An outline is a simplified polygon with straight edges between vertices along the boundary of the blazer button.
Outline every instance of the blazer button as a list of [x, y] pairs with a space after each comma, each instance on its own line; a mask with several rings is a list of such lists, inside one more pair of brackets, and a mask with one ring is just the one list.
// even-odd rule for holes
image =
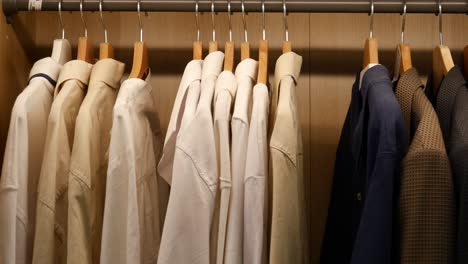
[[362, 197], [361, 192], [360, 192], [356, 194], [356, 198], [359, 202], [360, 201], [362, 200]]

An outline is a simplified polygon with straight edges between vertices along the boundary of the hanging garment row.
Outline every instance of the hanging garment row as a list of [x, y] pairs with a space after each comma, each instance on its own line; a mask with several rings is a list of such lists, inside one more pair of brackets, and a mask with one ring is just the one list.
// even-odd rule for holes
[[[287, 23], [282, 55], [277, 59], [273, 86], [268, 83], [268, 48], [263, 17], [263, 37], [260, 42], [258, 61], [250, 57], [250, 46], [246, 40], [241, 46], [241, 62], [235, 67], [232, 37], [221, 53], [214, 37], [209, 46], [209, 54], [203, 59], [201, 42], [198, 38], [193, 47], [193, 60], [188, 63], [182, 76], [164, 140], [154, 99], [147, 51], [140, 20], [140, 40], [135, 44], [133, 65], [128, 79], [121, 83], [124, 73], [124, 64], [113, 58], [113, 47], [106, 41], [100, 45], [100, 59], [93, 65], [93, 44], [86, 36], [79, 39], [77, 60], [71, 60], [70, 44], [64, 39], [54, 41], [52, 56], [36, 62], [31, 70], [28, 85], [16, 100], [12, 113], [0, 184], [0, 263], [308, 263], [310, 254], [305, 209], [302, 138], [296, 100], [296, 88], [302, 65], [302, 57], [294, 52], [287, 38]], [[433, 72], [425, 89], [412, 63], [410, 47], [405, 43], [403, 25], [393, 80], [386, 68], [379, 64], [377, 42], [373, 35], [371, 11], [371, 33], [365, 44], [362, 68], [353, 85], [351, 102], [341, 135], [337, 156], [329, 211], [321, 258], [321, 263], [467, 263], [468, 245], [466, 191], [468, 88], [460, 67], [455, 66], [449, 48], [441, 44], [435, 48]]]

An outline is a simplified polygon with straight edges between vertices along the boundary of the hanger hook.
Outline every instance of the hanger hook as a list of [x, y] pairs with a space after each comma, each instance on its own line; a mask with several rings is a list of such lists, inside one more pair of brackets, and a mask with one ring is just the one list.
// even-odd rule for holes
[[262, 39], [265, 40], [266, 40], [266, 36], [265, 21], [265, 0], [262, 0], [262, 7], [261, 5], [262, 11]]
[[247, 26], [245, 10], [244, 0], [241, 1], [242, 17], [244, 32], [244, 42], [248, 42], [248, 35]]
[[101, 23], [104, 31], [104, 43], [108, 43], [108, 34], [107, 29], [105, 24], [102, 10], [103, 0], [99, 0], [99, 10]]
[[211, 0], [211, 11], [212, 27], [212, 41], [214, 42], [216, 41], [216, 37], [215, 22], [215, 7], [214, 0]]
[[374, 0], [370, 0], [370, 27], [369, 38], [372, 39], [373, 37], [374, 18], [375, 7], [374, 6]]
[[232, 42], [232, 28], [231, 11], [231, 0], [228, 0], [228, 13], [229, 29], [229, 41]]
[[438, 11], [439, 21], [439, 39], [440, 45], [443, 45], [443, 40], [442, 23], [442, 5], [441, 0], [439, 0], [438, 3], [438, 9], [439, 13]]
[[403, 12], [401, 18], [401, 43], [402, 45], [405, 41], [405, 27], [406, 23], [407, 5], [407, 1], [405, 0], [403, 2]]
[[65, 30], [63, 21], [62, 16], [62, 0], [59, 0], [58, 3], [59, 20], [61, 28], [61, 31], [62, 39], [65, 39]]
[[137, 0], [137, 11], [139, 23], [139, 38], [140, 42], [143, 42], [143, 26], [141, 18], [141, 0]]
[[84, 18], [83, 11], [83, 4], [84, 0], [80, 0], [80, 13], [82, 22], [84, 29], [84, 35], [87, 39], [87, 27], [86, 22]]
[[283, 15], [284, 23], [285, 37], [285, 41], [288, 42], [289, 40], [289, 33], [288, 26], [287, 15], [287, 11], [286, 0], [283, 0]]
[[200, 31], [199, 14], [199, 5], [198, 0], [196, 0], [195, 7], [195, 11], [196, 25], [197, 29], [196, 34], [196, 40], [199, 41], [200, 41]]

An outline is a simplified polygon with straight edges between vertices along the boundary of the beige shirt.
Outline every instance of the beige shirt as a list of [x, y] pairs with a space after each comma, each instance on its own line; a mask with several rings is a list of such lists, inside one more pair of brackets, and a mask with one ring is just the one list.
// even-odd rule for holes
[[308, 262], [306, 254], [308, 250], [305, 205], [302, 139], [300, 122], [297, 111], [296, 84], [300, 73], [302, 62], [302, 57], [292, 52], [281, 55], [276, 64], [274, 88], [272, 98], [271, 109], [273, 130], [270, 142], [270, 184], [272, 192], [270, 194], [271, 229], [270, 236], [270, 264], [294, 263], [303, 264]]
[[251, 113], [252, 97], [252, 92], [254, 81], [257, 75], [257, 70], [258, 62], [252, 59], [244, 59], [237, 67], [235, 73], [238, 85], [231, 125], [232, 138], [231, 151], [231, 159], [232, 165], [231, 167], [232, 181], [228, 218], [224, 262], [227, 264], [243, 264], [243, 250], [244, 192], [245, 164], [246, 160], [249, 126], [249, 121]]
[[88, 91], [77, 116], [74, 141], [70, 165], [68, 198], [69, 202], [68, 212], [67, 263], [99, 263], [104, 205], [107, 167], [108, 163], [108, 151], [110, 140], [110, 132], [112, 125], [112, 112], [117, 95], [117, 91], [124, 71], [124, 64], [113, 59], [105, 59], [97, 62], [94, 66], [91, 74]]
[[220, 264], [224, 263], [224, 254], [226, 238], [226, 233], [230, 201], [231, 183], [231, 164], [230, 141], [230, 127], [232, 103], [234, 101], [237, 89], [237, 81], [235, 75], [230, 71], [223, 71], [219, 76], [217, 80], [214, 101], [214, 130], [217, 158], [219, 180], [220, 198], [219, 223], [218, 228], [217, 253], [217, 259], [216, 263]]
[[177, 138], [170, 197], [164, 227], [158, 261], [159, 264], [189, 263], [194, 264], [205, 264], [210, 263], [210, 231], [215, 203], [215, 198], [218, 185], [216, 154], [211, 106], [215, 87], [215, 82], [222, 69], [224, 54], [218, 51], [209, 54], [205, 59], [203, 64], [201, 90], [200, 99], [194, 117], [186, 126], [182, 126]]
[[185, 115], [186, 104], [188, 107], [192, 106], [189, 112], [195, 112], [196, 105], [198, 104], [203, 60], [193, 60], [187, 64], [180, 84], [178, 90], [172, 111], [166, 135], [162, 157], [158, 166], [158, 171], [161, 177], [162, 177], [169, 183], [171, 183], [174, 160], [174, 156], [176, 147], [176, 139], [182, 125], [182, 118], [185, 116], [186, 120], [190, 114]]
[[33, 66], [30, 73], [30, 80], [28, 85], [18, 97], [15, 102], [12, 111], [0, 183], [0, 263], [7, 264], [22, 264], [31, 263], [33, 246], [37, 196], [37, 186], [42, 160], [47, 127], [47, 121], [52, 103], [54, 86], [62, 66], [49, 57], [37, 61]]
[[66, 263], [66, 246], [68, 199], [68, 178], [71, 152], [73, 143], [76, 116], [83, 100], [88, 83], [92, 65], [82, 61], [74, 60], [65, 64], [60, 73], [48, 121], [47, 132], [43, 161], [39, 180], [35, 234], [33, 256], [33, 263], [40, 264]]
[[145, 80], [134, 78], [128, 79], [122, 85], [114, 109], [112, 130], [109, 153], [109, 166], [107, 172], [107, 180], [101, 252], [101, 264], [143, 264], [156, 263], [160, 244], [162, 216], [164, 217], [161, 206], [160, 193], [160, 184], [166, 184], [162, 178], [158, 177], [155, 166], [161, 155], [163, 141], [158, 114], [154, 100], [152, 87], [148, 81], [150, 76]]
[[267, 196], [268, 192], [267, 188], [268, 166], [268, 140], [267, 136], [268, 130], [269, 97], [267, 85], [262, 84], [256, 84], [253, 89], [253, 99], [252, 116], [248, 139], [245, 170], [244, 191], [244, 236], [243, 255], [245, 264], [255, 264], [266, 263], [267, 259], [267, 254], [266, 250], [267, 242], [267, 215], [268, 211]]

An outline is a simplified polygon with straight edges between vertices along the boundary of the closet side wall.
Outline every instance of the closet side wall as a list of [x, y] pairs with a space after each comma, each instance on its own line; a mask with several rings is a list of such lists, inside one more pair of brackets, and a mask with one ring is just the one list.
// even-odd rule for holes
[[[335, 153], [344, 119], [348, 108], [353, 81], [361, 66], [362, 48], [369, 33], [369, 17], [365, 14], [295, 14], [289, 14], [289, 29], [294, 51], [303, 56], [303, 66], [297, 89], [300, 119], [303, 131], [305, 166], [307, 212], [311, 242], [311, 263], [318, 263], [322, 236], [325, 225], [334, 166]], [[152, 73], [151, 81], [161, 120], [162, 128], [166, 129], [181, 76], [185, 66], [192, 56], [191, 45], [195, 38], [195, 18], [193, 13], [151, 13], [143, 17], [144, 39], [148, 46]], [[50, 54], [53, 39], [59, 36], [58, 13], [23, 13], [14, 23], [14, 31], [9, 29], [9, 34], [14, 36], [15, 41], [6, 42], [0, 41], [0, 45], [8, 44], [9, 49], [0, 49], [0, 72], [4, 77], [0, 79], [4, 84], [1, 93], [2, 105], [0, 131], [0, 140], [5, 141], [11, 107], [16, 97], [26, 82], [30, 63]], [[437, 17], [431, 14], [408, 14], [406, 25], [406, 40], [412, 46], [413, 63], [419, 71], [424, 81], [431, 68], [432, 49], [438, 44]], [[106, 13], [104, 15], [109, 35], [109, 41], [115, 46], [115, 57], [126, 63], [126, 73], [130, 72], [133, 53], [133, 44], [138, 38], [138, 21], [136, 13]], [[400, 39], [400, 18], [398, 14], [375, 14], [374, 36], [378, 38], [380, 47], [380, 59], [392, 72], [396, 46]], [[460, 61], [462, 48], [468, 43], [468, 18], [464, 15], [444, 15], [444, 41], [451, 48], [455, 60]], [[275, 63], [281, 52], [281, 44], [284, 34], [281, 14], [266, 14], [267, 36], [270, 42], [270, 80], [272, 84]], [[78, 12], [63, 12], [66, 36], [75, 47], [79, 36], [84, 33]], [[252, 57], [257, 58], [258, 41], [261, 37], [261, 15], [250, 13], [247, 20], [249, 39], [252, 45]], [[103, 41], [104, 36], [98, 12], [84, 14], [87, 20], [89, 36], [96, 45], [95, 55], [98, 56], [98, 43]], [[225, 12], [216, 15], [216, 35], [221, 50], [228, 36], [228, 20]], [[236, 62], [239, 61], [239, 44], [243, 39], [242, 19], [240, 14], [234, 14], [233, 19], [233, 38], [236, 43]], [[211, 38], [211, 13], [203, 13], [201, 17], [201, 32], [206, 54], [208, 42]], [[2, 24], [2, 37], [9, 26]], [[15, 66], [8, 66], [7, 61], [14, 61]]]

